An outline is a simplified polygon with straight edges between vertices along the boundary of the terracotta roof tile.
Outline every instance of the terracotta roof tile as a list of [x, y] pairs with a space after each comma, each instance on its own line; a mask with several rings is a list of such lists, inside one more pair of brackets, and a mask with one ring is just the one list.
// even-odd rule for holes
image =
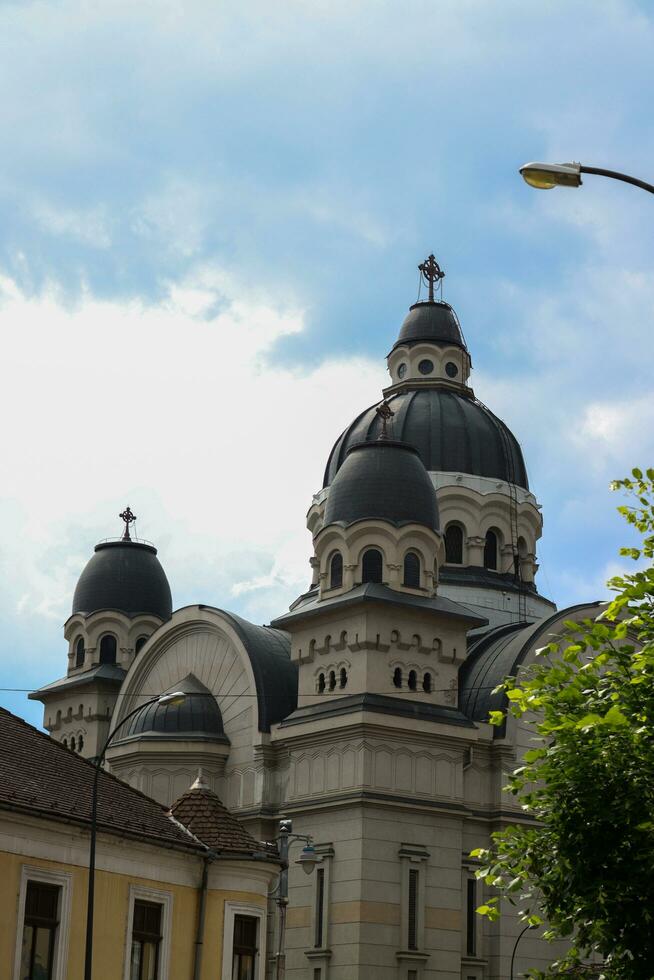
[[[11, 713], [0, 707], [0, 808], [33, 813], [52, 819], [90, 825], [94, 765]], [[98, 788], [98, 829], [121, 836], [125, 835], [158, 844], [203, 852], [205, 848], [186, 830], [160, 804], [108, 773], [100, 771]]]
[[212, 850], [222, 853], [245, 853], [250, 854], [268, 852], [274, 858], [276, 851], [270, 851], [269, 845], [256, 841], [234, 816], [225, 807], [216, 794], [198, 780], [194, 786], [173, 803], [170, 813]]

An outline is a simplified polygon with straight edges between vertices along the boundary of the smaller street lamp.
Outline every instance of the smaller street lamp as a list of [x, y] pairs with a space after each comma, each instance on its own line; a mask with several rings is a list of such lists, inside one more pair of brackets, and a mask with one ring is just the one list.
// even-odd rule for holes
[[543, 162], [529, 162], [518, 169], [525, 181], [531, 186], [538, 189], [551, 189], [557, 186], [578, 187], [582, 184], [581, 174], [590, 174], [603, 176], [629, 183], [654, 194], [654, 185], [645, 182], [622, 173], [601, 168], [590, 167], [575, 163], [555, 164]]
[[279, 910], [279, 921], [275, 976], [277, 980], [283, 980], [285, 971], [285, 935], [286, 913], [288, 902], [288, 874], [290, 845], [296, 841], [304, 841], [305, 845], [298, 859], [295, 863], [303, 868], [304, 872], [308, 875], [312, 874], [314, 868], [322, 859], [315, 851], [311, 836], [292, 833], [292, 820], [284, 818], [279, 821], [279, 835], [275, 842], [278, 846], [281, 869], [278, 884], [274, 892]]
[[107, 749], [119, 729], [132, 717], [144, 708], [156, 703], [164, 705], [175, 705], [184, 702], [188, 696], [185, 692], [179, 691], [155, 697], [139, 705], [122, 719], [109, 734], [100, 753], [96, 756], [94, 762], [95, 768], [92, 793], [91, 824], [89, 859], [89, 872], [87, 902], [87, 914], [84, 980], [92, 980], [93, 934], [95, 870], [95, 860], [97, 829], [97, 813], [98, 779]]

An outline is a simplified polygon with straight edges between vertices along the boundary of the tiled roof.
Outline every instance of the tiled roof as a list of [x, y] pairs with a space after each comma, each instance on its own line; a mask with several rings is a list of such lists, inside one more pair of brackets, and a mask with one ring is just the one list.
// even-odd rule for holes
[[274, 853], [268, 845], [256, 841], [232, 814], [226, 808], [215, 793], [204, 784], [200, 777], [189, 791], [182, 795], [171, 807], [171, 815], [214, 851], [222, 853], [254, 854], [266, 851], [274, 858]]
[[[4, 709], [0, 708], [0, 809], [10, 809], [83, 825], [90, 825], [94, 765]], [[126, 836], [170, 847], [180, 847], [202, 853], [205, 849], [193, 835], [178, 824], [160, 804], [108, 773], [100, 771], [98, 788], [98, 829], [119, 836]]]

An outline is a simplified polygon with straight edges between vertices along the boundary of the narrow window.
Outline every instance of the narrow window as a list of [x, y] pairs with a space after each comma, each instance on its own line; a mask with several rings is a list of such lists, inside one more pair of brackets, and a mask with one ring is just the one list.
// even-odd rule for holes
[[410, 690], [415, 691], [417, 688], [417, 674], [415, 670], [410, 670], [408, 677], [408, 686]]
[[409, 872], [408, 907], [408, 940], [407, 949], [412, 950], [417, 950], [417, 911], [418, 889], [418, 870], [412, 869]]
[[339, 681], [339, 685], [341, 689], [345, 688], [347, 684], [347, 672], [345, 668], [341, 668], [340, 671]]
[[158, 980], [159, 974], [159, 956], [161, 937], [162, 906], [157, 903], [140, 900], [136, 900], [134, 904], [133, 917], [130, 980]]
[[466, 933], [466, 950], [468, 956], [476, 956], [476, 887], [477, 883], [475, 878], [468, 878], [467, 883]]
[[330, 566], [330, 588], [338, 588], [342, 586], [343, 582], [343, 559], [340, 552], [335, 552], [331, 559]]
[[404, 562], [404, 586], [417, 589], [420, 588], [420, 559], [414, 552], [409, 552], [405, 555]]
[[117, 645], [115, 636], [111, 634], [106, 634], [101, 638], [100, 645], [100, 664], [115, 664], [116, 660]]
[[486, 532], [484, 552], [484, 567], [491, 570], [497, 570], [497, 563], [498, 542], [496, 533], [491, 528]]
[[21, 960], [20, 978], [26, 980], [50, 980], [53, 976], [53, 964], [56, 936], [59, 919], [60, 886], [35, 881], [27, 881]]
[[447, 527], [445, 534], [445, 538], [446, 562], [452, 564], [463, 564], [463, 531], [460, 525], [452, 524]]
[[323, 948], [323, 930], [325, 874], [324, 868], [317, 869], [316, 890], [315, 923], [314, 948]]
[[257, 934], [258, 920], [253, 917], [236, 915], [234, 919], [233, 954], [232, 977], [236, 980], [255, 980], [255, 968], [258, 949], [257, 944]]
[[85, 649], [84, 638], [80, 636], [77, 640], [75, 646], [75, 667], [79, 667], [83, 666], [85, 657]]
[[402, 688], [402, 671], [400, 667], [395, 667], [393, 675], [393, 683], [396, 688]]
[[147, 641], [148, 637], [146, 636], [141, 636], [136, 640], [135, 647], [135, 652], [137, 655], [143, 647]]
[[369, 549], [364, 553], [362, 561], [362, 583], [382, 583], [382, 556], [380, 551], [376, 549]]
[[321, 672], [318, 679], [318, 693], [323, 693], [326, 687], [325, 674]]
[[329, 690], [331, 691], [335, 690], [336, 686], [336, 678], [335, 671], [329, 671]]
[[74, 735], [71, 739], [70, 745], [72, 752], [76, 751], [76, 741]]
[[84, 740], [82, 735], [80, 735], [78, 741], [78, 752], [79, 750], [80, 754], [84, 746]]
[[67, 738], [63, 738], [62, 743], [65, 748], [68, 748], [68, 743]]
[[424, 674], [423, 681], [423, 691], [427, 693], [431, 693], [432, 689], [432, 679], [431, 674], [428, 672]]

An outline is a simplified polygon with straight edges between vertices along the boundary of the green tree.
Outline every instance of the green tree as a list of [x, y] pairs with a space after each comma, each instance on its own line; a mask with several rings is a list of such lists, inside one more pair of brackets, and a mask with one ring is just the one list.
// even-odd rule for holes
[[[580, 972], [580, 965], [594, 952], [605, 962], [600, 975], [615, 980], [651, 980], [654, 976], [654, 566], [654, 469], [634, 470], [631, 478], [614, 482], [611, 489], [628, 491], [628, 504], [617, 509], [642, 536], [641, 548], [621, 548], [621, 554], [642, 562], [646, 558], [649, 566], [610, 580], [609, 587], [617, 594], [597, 619], [566, 623], [565, 638], [538, 651], [538, 659], [517, 680], [509, 678], [502, 686], [508, 699], [508, 711], [532, 728], [534, 745], [510, 777], [508, 787], [533, 822], [511, 826], [493, 835], [491, 848], [471, 852], [483, 862], [477, 876], [500, 893], [477, 911], [493, 920], [499, 915], [498, 900], [503, 897], [518, 906], [523, 921], [544, 926], [546, 938], [568, 940], [570, 952], [538, 977], [550, 977]], [[504, 712], [492, 712], [491, 723], [502, 724]]]

